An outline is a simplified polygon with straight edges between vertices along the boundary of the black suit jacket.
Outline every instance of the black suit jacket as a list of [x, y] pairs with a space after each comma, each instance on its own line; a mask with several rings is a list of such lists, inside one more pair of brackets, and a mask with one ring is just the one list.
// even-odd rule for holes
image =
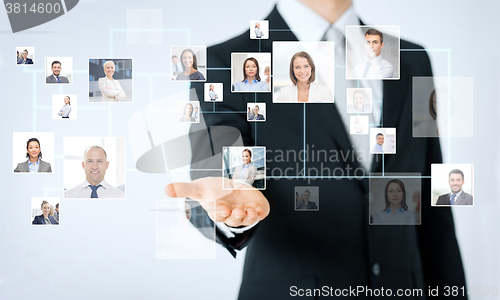
[[[422, 179], [422, 226], [370, 226], [368, 210], [368, 180], [312, 180], [309, 185], [307, 180], [268, 180], [264, 194], [270, 202], [271, 214], [251, 231], [229, 240], [219, 233], [217, 240], [231, 252], [248, 245], [239, 299], [282, 299], [290, 297], [290, 287], [295, 285], [299, 289], [328, 287], [343, 289], [359, 286], [389, 289], [421, 288], [424, 299], [427, 294], [427, 287], [464, 286], [465, 282], [461, 259], [454, 231], [453, 219], [449, 208], [430, 208], [430, 179]], [[199, 161], [220, 152], [220, 146], [228, 146], [227, 134], [221, 134], [218, 129], [232, 127], [241, 133], [244, 145], [267, 146], [267, 176], [272, 175], [272, 169], [293, 168], [296, 176], [303, 163], [299, 161], [281, 162], [275, 156], [278, 150], [294, 149], [298, 152], [303, 149], [303, 120], [304, 106], [297, 104], [272, 104], [272, 94], [258, 93], [257, 102], [267, 102], [267, 121], [259, 124], [247, 122], [246, 103], [255, 101], [255, 94], [237, 94], [230, 91], [230, 71], [220, 69], [207, 71], [207, 82], [224, 82], [224, 103], [216, 103], [216, 111], [237, 111], [241, 113], [228, 114], [206, 113], [212, 111], [214, 104], [201, 101], [200, 106], [203, 113], [201, 123], [192, 125], [190, 136], [193, 152], [193, 168], [221, 169], [220, 159], [212, 164], [200, 165]], [[397, 127], [397, 154], [385, 156], [385, 172], [400, 173], [416, 172], [429, 177], [431, 164], [441, 162], [441, 153], [438, 138], [412, 138], [412, 76], [432, 76], [429, 59], [425, 51], [401, 51], [401, 80], [383, 82], [383, 127]], [[352, 151], [348, 133], [334, 104], [309, 104], [305, 106], [306, 120], [306, 143], [318, 150]], [[283, 31], [272, 32], [268, 40], [250, 40], [248, 31], [237, 37], [207, 49], [208, 68], [231, 68], [231, 52], [260, 52], [272, 52], [272, 41], [293, 41], [297, 40], [275, 8], [267, 18], [271, 28]], [[320, 210], [316, 212], [298, 212], [294, 210], [295, 200], [294, 186], [320, 186]], [[346, 162], [340, 161], [307, 162], [307, 167], [347, 170]], [[221, 176], [221, 172], [192, 172], [193, 179], [205, 176]], [[401, 49], [423, 49], [417, 45], [401, 40]], [[198, 99], [203, 99], [203, 84], [193, 83]], [[382, 162], [380, 154], [371, 169], [381, 173]], [[360, 166], [358, 162], [348, 160], [349, 166], [354, 169]], [[208, 134], [199, 134], [205, 129], [203, 123], [208, 127]], [[363, 294], [352, 298], [365, 298]], [[210, 141], [210, 149], [204, 147]]]
[[[32, 222], [33, 225], [45, 225], [46, 223], [44, 218], [42, 213], [42, 215], [35, 216], [34, 220]], [[52, 216], [48, 216], [49, 219], [52, 223], [52, 225], [58, 225], [58, 222]]]

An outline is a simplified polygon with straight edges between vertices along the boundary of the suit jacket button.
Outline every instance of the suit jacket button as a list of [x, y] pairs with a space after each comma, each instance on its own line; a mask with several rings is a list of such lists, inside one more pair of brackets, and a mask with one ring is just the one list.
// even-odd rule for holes
[[378, 276], [380, 275], [380, 265], [378, 263], [374, 263], [372, 267], [372, 271], [373, 275]]

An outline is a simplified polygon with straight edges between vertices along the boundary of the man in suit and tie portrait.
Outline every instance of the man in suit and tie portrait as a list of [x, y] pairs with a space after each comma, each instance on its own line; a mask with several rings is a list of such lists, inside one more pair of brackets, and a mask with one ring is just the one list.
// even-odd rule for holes
[[85, 149], [82, 165], [86, 178], [83, 182], [72, 188], [65, 191], [64, 196], [66, 198], [125, 198], [125, 193], [106, 182], [104, 177], [109, 166], [109, 162], [107, 159], [107, 154], [103, 147], [95, 145]]
[[53, 61], [51, 65], [51, 69], [53, 73], [47, 77], [46, 78], [46, 83], [49, 84], [58, 84], [65, 83], [69, 84], [69, 81], [67, 77], [63, 76], [60, 75], [61, 69], [61, 62], [57, 61]]
[[439, 196], [438, 200], [436, 205], [473, 205], [473, 196], [467, 193], [462, 189], [464, 182], [464, 173], [458, 169], [453, 169], [449, 174], [449, 178], [448, 182], [450, 186], [451, 191], [450, 193]]

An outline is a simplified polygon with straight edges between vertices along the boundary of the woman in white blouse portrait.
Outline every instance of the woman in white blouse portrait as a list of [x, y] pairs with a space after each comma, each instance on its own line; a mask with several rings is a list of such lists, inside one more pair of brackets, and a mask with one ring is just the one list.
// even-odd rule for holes
[[252, 158], [252, 152], [248, 149], [244, 149], [242, 153], [242, 158], [243, 164], [236, 167], [233, 174], [232, 179], [238, 181], [243, 182], [251, 186], [256, 178], [257, 168], [251, 164]]
[[301, 102], [305, 103], [310, 102], [333, 102], [333, 98], [329, 89], [327, 86], [319, 84], [315, 82], [315, 75], [316, 68], [312, 58], [305, 50], [294, 54], [290, 62], [289, 75], [293, 85], [284, 87], [280, 89], [277, 102]]
[[117, 102], [126, 98], [126, 95], [121, 86], [119, 81], [113, 79], [113, 75], [115, 71], [115, 65], [113, 61], [107, 61], [104, 65], [104, 72], [107, 77], [99, 78], [98, 84], [100, 89], [102, 93], [102, 102]]
[[71, 111], [71, 107], [70, 98], [69, 96], [65, 96], [64, 99], [64, 105], [60, 110], [58, 114], [60, 116], [63, 118], [69, 118], [69, 115]]

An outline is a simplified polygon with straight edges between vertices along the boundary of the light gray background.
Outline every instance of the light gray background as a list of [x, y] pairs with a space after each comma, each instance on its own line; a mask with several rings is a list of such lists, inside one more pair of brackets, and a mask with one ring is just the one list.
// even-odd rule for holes
[[[2, 205], [4, 216], [0, 231], [0, 287], [2, 299], [26, 299], [38, 297], [49, 290], [51, 299], [234, 299], [239, 291], [244, 254], [234, 259], [218, 245], [215, 260], [155, 260], [155, 200], [164, 198], [164, 188], [169, 179], [167, 175], [135, 172], [132, 155], [127, 155], [127, 199], [120, 201], [103, 201], [94, 206], [85, 201], [60, 201], [64, 208], [64, 224], [48, 230], [27, 224], [26, 220], [33, 196], [60, 197], [64, 173], [59, 171], [43, 180], [21, 181], [11, 170], [12, 132], [55, 132], [55, 165], [63, 164], [63, 136], [128, 136], [128, 117], [149, 103], [186, 88], [188, 83], [170, 83], [170, 45], [210, 45], [224, 41], [249, 29], [249, 20], [264, 19], [274, 6], [272, 2], [261, 0], [252, 1], [252, 10], [248, 10], [248, 1], [190, 1], [188, 7], [190, 17], [175, 11], [179, 3], [174, 1], [82, 0], [72, 11], [58, 18], [28, 31], [12, 34], [5, 9], [0, 9], [0, 32], [2, 40], [0, 51], [0, 65], [2, 86], [1, 139], [4, 143], [0, 153], [6, 159], [0, 160]], [[466, 272], [468, 286], [498, 286], [500, 281], [500, 265], [498, 232], [500, 203], [490, 189], [499, 183], [498, 170], [500, 166], [498, 158], [499, 139], [494, 120], [499, 117], [498, 37], [500, 3], [495, 1], [474, 2], [436, 1], [358, 0], [355, 4], [358, 14], [366, 24], [393, 24], [401, 26], [401, 37], [431, 49], [430, 54], [436, 75], [474, 76], [474, 137], [443, 140], [445, 162], [473, 163], [475, 172], [475, 205], [473, 209], [453, 209], [457, 233]], [[51, 95], [65, 93], [78, 94], [80, 99], [86, 97], [88, 86], [88, 57], [134, 57], [134, 103], [124, 106], [98, 105], [79, 102], [79, 119], [64, 127], [50, 117]], [[127, 28], [127, 9], [163, 9], [163, 42], [158, 45], [127, 45], [127, 32], [110, 28]], [[73, 57], [73, 85], [46, 86], [44, 82], [44, 63], [32, 67], [17, 67], [13, 62], [15, 46], [35, 46], [39, 62], [46, 57]], [[483, 299], [475, 295], [470, 299]], [[128, 143], [126, 153], [131, 153]]]

